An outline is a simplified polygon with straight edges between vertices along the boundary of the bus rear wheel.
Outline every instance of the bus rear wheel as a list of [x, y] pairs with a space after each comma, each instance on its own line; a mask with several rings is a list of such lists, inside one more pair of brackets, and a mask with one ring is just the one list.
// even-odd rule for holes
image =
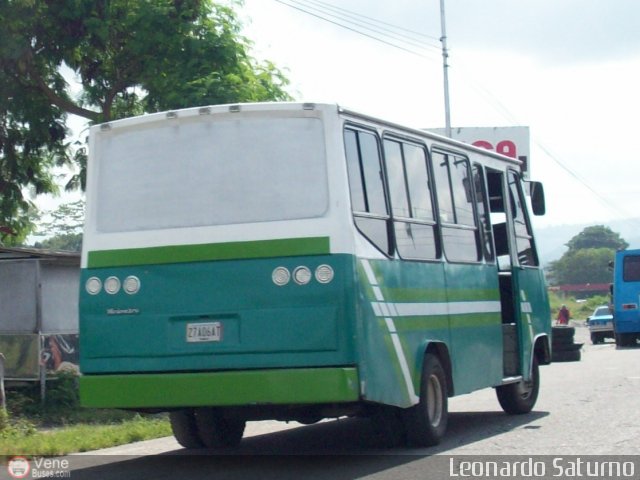
[[434, 446], [440, 443], [446, 431], [448, 419], [448, 391], [446, 374], [438, 357], [432, 354], [426, 354], [423, 364], [420, 397], [418, 404], [404, 411], [405, 426], [409, 444], [422, 447]]
[[209, 448], [214, 448], [235, 447], [239, 445], [243, 436], [246, 424], [245, 420], [233, 417], [225, 417], [219, 409], [211, 408], [198, 408], [195, 413], [195, 418], [198, 432], [201, 439], [205, 446]]
[[636, 334], [632, 333], [615, 333], [615, 341], [617, 346], [624, 347], [634, 346], [636, 343]]
[[539, 381], [540, 383], [538, 360], [534, 355], [533, 360], [531, 376], [529, 381], [522, 380], [518, 382], [497, 387], [496, 391], [499, 403], [505, 412], [509, 414], [522, 414], [529, 413], [533, 408], [537, 400], [539, 389]]
[[171, 427], [174, 435], [179, 444], [188, 449], [193, 449], [202, 448], [205, 446], [200, 437], [198, 432], [198, 428], [196, 422], [195, 413], [193, 409], [182, 409], [184, 410], [173, 411], [169, 413]]

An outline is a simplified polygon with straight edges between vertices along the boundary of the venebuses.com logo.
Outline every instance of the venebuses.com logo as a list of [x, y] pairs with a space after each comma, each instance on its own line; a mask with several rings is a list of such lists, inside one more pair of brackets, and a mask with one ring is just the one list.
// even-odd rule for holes
[[15, 456], [8, 461], [7, 466], [7, 470], [10, 477], [15, 479], [36, 478], [71, 478], [70, 461], [65, 458], [35, 458], [30, 461], [26, 457], [20, 456]]
[[7, 469], [9, 474], [12, 478], [21, 479], [26, 478], [30, 472], [31, 469], [29, 461], [24, 457], [17, 456], [10, 459], [7, 465]]

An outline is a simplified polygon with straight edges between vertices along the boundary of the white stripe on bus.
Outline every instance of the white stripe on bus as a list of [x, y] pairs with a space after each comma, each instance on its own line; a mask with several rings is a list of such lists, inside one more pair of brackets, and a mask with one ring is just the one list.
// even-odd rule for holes
[[[376, 313], [377, 316], [383, 316], [393, 344], [396, 355], [398, 359], [409, 397], [411, 403], [415, 405], [419, 402], [419, 397], [416, 395], [408, 365], [395, 325], [391, 317], [390, 312], [397, 313], [393, 304], [384, 303], [384, 297], [376, 279], [375, 275], [368, 260], [362, 259], [362, 264], [370, 284], [378, 301], [379, 313]], [[378, 314], [384, 312], [384, 316]]]

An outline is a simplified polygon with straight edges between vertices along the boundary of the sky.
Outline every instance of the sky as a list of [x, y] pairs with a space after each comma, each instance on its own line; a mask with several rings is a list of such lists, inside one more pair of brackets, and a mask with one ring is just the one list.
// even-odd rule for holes
[[[640, 233], [640, 155], [635, 147], [640, 120], [640, 1], [628, 0], [445, 0], [451, 118], [452, 127], [482, 127], [529, 126], [531, 178], [544, 182], [548, 214], [533, 219], [535, 228], [563, 225], [608, 223], [617, 220], [637, 218], [631, 222]], [[445, 125], [441, 43], [440, 0], [244, 0], [243, 5], [232, 2], [244, 26], [242, 34], [252, 42], [255, 59], [272, 61], [290, 80], [289, 90], [296, 100], [332, 103], [416, 128], [439, 128]], [[46, 209], [77, 198], [77, 194], [58, 198], [45, 197], [38, 202]], [[330, 20], [364, 32], [367, 37], [312, 15], [328, 16]], [[355, 22], [360, 21], [373, 30], [365, 30]]]
[[[547, 201], [547, 216], [535, 218], [536, 227], [570, 224], [601, 223], [640, 216], [635, 206], [640, 204], [640, 155], [634, 147], [640, 125], [640, 3], [635, 0], [445, 0], [446, 30], [449, 53], [449, 84], [452, 127], [529, 126], [531, 135], [531, 178], [544, 182]], [[289, 90], [296, 100], [337, 103], [345, 107], [420, 129], [445, 126], [439, 0], [246, 0], [238, 12], [244, 26], [243, 34], [253, 43], [253, 54], [256, 59], [272, 61], [292, 81]], [[330, 20], [364, 32], [368, 37], [312, 15], [328, 16]], [[358, 19], [374, 31], [353, 24]], [[412, 35], [412, 44], [399, 35]]]

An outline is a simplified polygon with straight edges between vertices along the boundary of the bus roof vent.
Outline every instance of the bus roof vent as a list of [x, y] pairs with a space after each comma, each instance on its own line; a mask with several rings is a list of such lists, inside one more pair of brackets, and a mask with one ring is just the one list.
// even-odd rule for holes
[[303, 103], [303, 109], [306, 110], [315, 110], [315, 103]]
[[207, 115], [211, 114], [211, 109], [208, 107], [201, 107], [198, 111], [199, 115]]
[[177, 112], [169, 111], [168, 113], [167, 111], [166, 118], [169, 119], [176, 119], [178, 116]]
[[234, 113], [236, 113], [240, 112], [241, 108], [240, 105], [231, 105], [229, 108], [229, 112]]
[[100, 130], [103, 131], [107, 131], [111, 129], [111, 125], [108, 123], [104, 123], [100, 125]]

